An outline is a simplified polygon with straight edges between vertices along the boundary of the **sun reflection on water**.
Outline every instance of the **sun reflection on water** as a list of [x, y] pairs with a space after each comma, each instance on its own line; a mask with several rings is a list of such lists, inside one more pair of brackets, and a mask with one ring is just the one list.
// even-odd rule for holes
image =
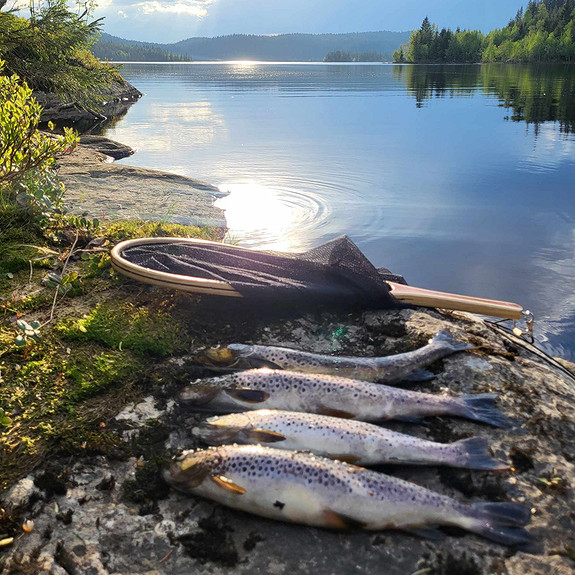
[[225, 214], [232, 239], [239, 241], [242, 246], [290, 252], [303, 251], [311, 247], [317, 234], [317, 226], [327, 215], [327, 208], [320, 199], [296, 190], [280, 189], [256, 183], [232, 183], [220, 185], [220, 189], [230, 193], [225, 197], [217, 200], [216, 205], [225, 210]]

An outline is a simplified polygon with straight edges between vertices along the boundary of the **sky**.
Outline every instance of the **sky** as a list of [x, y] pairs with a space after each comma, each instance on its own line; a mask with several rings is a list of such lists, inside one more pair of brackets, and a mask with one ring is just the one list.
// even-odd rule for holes
[[339, 33], [387, 30], [394, 31], [408, 31], [419, 27], [425, 15], [440, 27], [480, 29], [485, 32], [505, 26], [526, 0], [97, 0], [98, 8], [94, 16], [105, 16], [104, 32], [127, 39], [169, 43], [195, 36], [215, 36], [238, 33], [254, 34], [309, 33]]

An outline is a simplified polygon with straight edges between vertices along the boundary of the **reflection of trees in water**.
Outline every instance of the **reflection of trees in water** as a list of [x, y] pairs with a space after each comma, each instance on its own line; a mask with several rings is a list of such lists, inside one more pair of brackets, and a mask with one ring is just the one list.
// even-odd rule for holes
[[537, 127], [542, 122], [553, 121], [558, 123], [561, 132], [568, 133], [575, 133], [575, 67], [567, 65], [516, 65], [510, 66], [493, 64], [482, 66], [482, 80], [484, 87], [493, 88], [498, 97], [502, 100], [502, 106], [512, 110], [511, 121], [524, 121]]
[[479, 84], [479, 74], [480, 66], [474, 65], [407, 65], [392, 67], [396, 79], [405, 83], [409, 92], [415, 97], [417, 107], [423, 107], [426, 101], [435, 98], [440, 98], [471, 95]]
[[479, 89], [500, 99], [501, 105], [511, 111], [509, 119], [513, 121], [524, 121], [535, 126], [536, 131], [540, 123], [551, 121], [558, 123], [561, 133], [575, 133], [575, 67], [567, 65], [524, 65], [486, 64], [466, 66], [396, 66], [393, 70], [396, 78], [406, 84], [408, 91], [415, 97], [417, 106], [422, 107], [426, 101], [436, 98], [469, 95]]

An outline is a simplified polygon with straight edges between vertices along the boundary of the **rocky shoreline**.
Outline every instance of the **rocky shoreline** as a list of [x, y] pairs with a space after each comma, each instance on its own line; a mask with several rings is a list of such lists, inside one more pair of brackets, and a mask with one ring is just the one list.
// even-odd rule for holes
[[[104, 455], [73, 461], [54, 461], [18, 483], [5, 496], [1, 505], [23, 521], [34, 521], [34, 531], [23, 534], [13, 543], [2, 574], [46, 573], [52, 575], [149, 575], [307, 573], [322, 575], [380, 572], [391, 575], [424, 574], [510, 575], [569, 574], [575, 567], [575, 376], [548, 362], [522, 343], [469, 314], [443, 314], [425, 309], [313, 315], [285, 320], [259, 318], [257, 313], [234, 317], [233, 308], [217, 306], [209, 298], [187, 302], [186, 312], [199, 329], [205, 324], [230, 321], [235, 338], [262, 343], [291, 346], [318, 352], [364, 355], [395, 353], [420, 346], [429, 336], [446, 327], [459, 339], [476, 345], [473, 351], [457, 354], [431, 366], [437, 378], [415, 388], [431, 392], [452, 394], [494, 391], [500, 395], [500, 408], [514, 421], [511, 429], [503, 430], [452, 418], [432, 418], [424, 425], [393, 423], [390, 428], [437, 441], [452, 441], [476, 434], [487, 438], [496, 457], [509, 462], [511, 470], [495, 473], [442, 468], [385, 467], [385, 471], [464, 501], [516, 501], [531, 506], [533, 516], [529, 530], [535, 540], [534, 553], [515, 551], [451, 529], [442, 540], [421, 539], [397, 532], [335, 532], [275, 522], [224, 508], [211, 502], [169, 491], [158, 474], [157, 457], [173, 449], [196, 447], [188, 431], [202, 416], [186, 411], [173, 400], [178, 388], [198, 375], [192, 355], [171, 358], [158, 369], [175, 375], [146, 398], [125, 407], [105, 425], [127, 443], [139, 445], [139, 458], [124, 460]], [[225, 332], [213, 334], [216, 342], [230, 343]]]
[[79, 146], [73, 153], [59, 160], [58, 175], [66, 187], [64, 202], [71, 214], [85, 215], [91, 218], [154, 221], [166, 221], [185, 225], [215, 227], [224, 232], [226, 224], [223, 210], [214, 206], [215, 199], [226, 195], [216, 187], [194, 179], [166, 172], [114, 163], [114, 160], [134, 154], [131, 148], [103, 137], [86, 135], [81, 137]]
[[55, 122], [70, 126], [92, 124], [125, 114], [129, 107], [143, 95], [140, 91], [120, 77], [111, 84], [107, 90], [101, 94], [101, 101], [99, 109], [88, 108], [77, 103], [64, 103], [56, 94], [37, 91], [33, 92], [33, 96], [43, 108], [41, 122]]

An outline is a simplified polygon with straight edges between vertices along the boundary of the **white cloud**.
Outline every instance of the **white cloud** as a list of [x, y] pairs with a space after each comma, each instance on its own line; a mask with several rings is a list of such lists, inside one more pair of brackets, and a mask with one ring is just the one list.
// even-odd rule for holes
[[128, 18], [128, 15], [122, 10], [118, 10], [117, 13], [117, 15], [123, 18]]
[[144, 14], [163, 13], [179, 14], [193, 16], [199, 18], [205, 18], [208, 14], [208, 7], [217, 0], [182, 0], [175, 2], [165, 2], [154, 0], [152, 1], [146, 1], [135, 4]]

